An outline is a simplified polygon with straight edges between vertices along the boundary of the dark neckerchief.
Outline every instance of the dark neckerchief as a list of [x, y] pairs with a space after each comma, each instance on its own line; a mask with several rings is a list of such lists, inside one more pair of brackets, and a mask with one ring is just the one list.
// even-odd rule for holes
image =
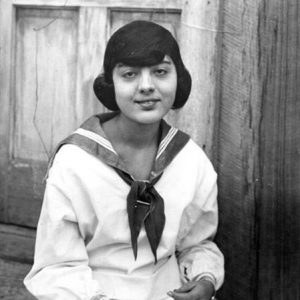
[[153, 169], [150, 175], [149, 181], [138, 181], [134, 180], [127, 170], [125, 165], [115, 151], [105, 135], [101, 126], [102, 123], [114, 117], [118, 113], [108, 113], [93, 116], [83, 123], [78, 130], [74, 132], [68, 137], [59, 143], [50, 160], [48, 170], [52, 165], [55, 155], [64, 144], [73, 144], [78, 146], [87, 152], [114, 168], [121, 178], [131, 187], [127, 199], [127, 209], [129, 224], [131, 235], [131, 240], [134, 257], [137, 258], [138, 238], [142, 225], [144, 224], [147, 237], [149, 241], [152, 252], [155, 258], [155, 262], [157, 262], [157, 250], [163, 231], [165, 223], [164, 204], [163, 198], [159, 194], [154, 187], [163, 174], [163, 170], [167, 167], [186, 144], [189, 139], [188, 135], [170, 126], [162, 119], [161, 130], [161, 138]]
[[115, 169], [119, 175], [131, 188], [127, 197], [127, 208], [128, 218], [131, 235], [131, 241], [135, 260], [137, 257], [137, 241], [142, 225], [144, 224], [147, 237], [149, 241], [152, 252], [155, 258], [155, 262], [157, 262], [157, 249], [161, 238], [165, 223], [164, 205], [164, 201], [154, 187], [156, 183], [162, 175], [162, 173], [150, 182], [144, 181], [136, 181], [132, 179], [130, 175], [118, 169]]

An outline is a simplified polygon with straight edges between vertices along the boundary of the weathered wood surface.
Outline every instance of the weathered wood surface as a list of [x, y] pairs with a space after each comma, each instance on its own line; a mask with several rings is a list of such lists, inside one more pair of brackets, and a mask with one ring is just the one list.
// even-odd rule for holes
[[260, 75], [262, 103], [262, 115], [260, 135], [260, 148], [259, 152], [261, 185], [257, 197], [258, 213], [257, 224], [259, 232], [258, 241], [258, 280], [257, 299], [282, 299], [287, 300], [300, 299], [300, 162], [300, 34], [300, 4], [298, 0], [264, 1], [260, 3], [259, 51], [260, 57]]
[[[14, 118], [13, 145], [13, 156], [17, 158], [41, 160], [48, 160], [47, 154], [51, 153], [57, 143], [76, 127], [74, 100], [76, 96], [77, 28], [78, 16], [75, 10], [55, 10], [24, 8], [18, 8], [16, 15], [16, 41], [15, 46], [16, 52], [15, 79]], [[54, 19], [56, 20], [51, 25], [43, 27]]]
[[35, 231], [21, 227], [11, 226], [0, 224], [0, 299], [7, 300], [32, 300], [34, 299], [26, 290], [23, 284], [23, 280], [25, 276], [30, 270], [33, 259], [33, 255], [35, 235]]
[[71, 98], [71, 104], [74, 108], [72, 113], [74, 114], [75, 122], [77, 126], [93, 114], [102, 112], [105, 110], [94, 94], [92, 87], [94, 79], [102, 70], [103, 58], [106, 44], [107, 24], [108, 13], [107, 8], [100, 8], [96, 7], [94, 8], [80, 7], [79, 12], [78, 37], [77, 44], [78, 49], [77, 66], [76, 83], [76, 100]]
[[20, 263], [28, 264], [32, 264], [33, 260], [34, 249], [35, 239], [35, 230], [11, 225], [0, 224], [0, 258], [8, 260], [16, 261]]
[[62, 6], [69, 7], [115, 7], [132, 8], [139, 9], [143, 8], [150, 9], [171, 9], [175, 8], [177, 9], [181, 9], [183, 1], [181, 0], [144, 0], [141, 4], [141, 0], [79, 0], [67, 0], [69, 1], [63, 0], [10, 0], [15, 5], [30, 6], [34, 6], [39, 5], [37, 6], [64, 7]]
[[164, 10], [158, 11], [152, 12], [154, 11], [132, 10], [125, 10], [120, 8], [118, 9], [111, 9], [110, 26], [110, 30], [109, 28], [110, 35], [114, 33], [117, 29], [126, 24], [134, 20], [144, 20], [151, 21], [157, 23], [166, 28], [173, 34], [180, 44], [180, 42], [181, 16], [181, 10]]
[[184, 1], [181, 20], [181, 51], [183, 59], [193, 78], [192, 91], [189, 99], [187, 103], [177, 115], [177, 122], [178, 126], [190, 134], [194, 139], [206, 152], [211, 158], [213, 145], [213, 134], [215, 123], [215, 117], [217, 94], [218, 52], [217, 44], [219, 19], [219, 1], [204, 1], [193, 0], [189, 1]]
[[31, 227], [36, 227], [40, 212], [43, 196], [45, 184], [44, 178], [45, 178], [47, 171], [47, 162], [39, 161], [31, 161], [18, 159], [14, 159], [9, 166], [6, 177], [7, 181], [7, 191], [8, 197], [6, 203], [6, 217], [9, 223]]
[[[6, 29], [1, 31], [1, 59], [4, 67], [1, 71], [1, 86], [3, 90], [0, 100], [4, 107], [1, 111], [1, 176], [0, 221], [32, 227], [36, 226], [41, 204], [44, 185], [43, 180], [46, 173], [47, 160], [58, 142], [67, 135], [91, 114], [100, 111], [100, 104], [92, 96], [92, 80], [97, 73], [95, 68], [100, 69], [100, 58], [96, 64], [96, 57], [105, 43], [105, 36], [97, 27], [105, 29], [105, 10], [96, 8], [90, 9], [61, 9], [51, 10], [40, 7], [33, 7], [29, 8], [19, 7], [13, 9], [11, 2], [1, 1], [1, 12], [6, 9], [9, 17], [5, 16], [1, 21], [6, 21], [13, 26], [6, 26], [3, 22], [0, 27]], [[16, 60], [12, 63], [14, 56]]]
[[218, 299], [268, 300], [275, 299], [299, 299], [300, 295], [299, 275], [300, 271], [300, 188], [299, 184], [300, 174], [300, 112], [299, 91], [300, 25], [299, 20], [300, 6], [297, 1], [228, 1], [222, 2], [223, 26], [220, 97], [219, 130], [216, 136], [219, 178], [220, 227], [217, 239], [226, 257], [226, 280]]
[[[0, 192], [0, 220], [6, 220], [6, 199], [7, 195], [6, 182], [6, 177], [8, 165], [9, 149], [9, 129], [10, 121], [9, 117], [10, 113], [11, 86], [10, 83], [12, 74], [11, 69], [12, 58], [11, 55], [11, 47], [12, 43], [10, 30], [0, 30], [0, 93], [0, 102], [1, 106], [0, 113]], [[0, 0], [0, 28], [4, 28], [5, 24], [12, 24], [13, 12], [10, 1]]]
[[221, 29], [223, 32], [222, 37], [221, 72], [219, 114], [219, 129], [216, 141], [217, 154], [218, 158], [217, 162], [219, 177], [219, 198], [220, 220], [219, 232], [217, 240], [225, 256], [226, 262], [226, 280], [219, 296], [221, 300], [234, 299], [255, 300], [257, 258], [256, 247], [256, 214], [255, 191], [256, 178], [255, 167], [258, 148], [258, 134], [260, 118], [260, 108], [258, 82], [258, 56], [257, 43], [258, 14], [259, 6], [257, 1], [223, 1], [221, 12], [223, 20]]

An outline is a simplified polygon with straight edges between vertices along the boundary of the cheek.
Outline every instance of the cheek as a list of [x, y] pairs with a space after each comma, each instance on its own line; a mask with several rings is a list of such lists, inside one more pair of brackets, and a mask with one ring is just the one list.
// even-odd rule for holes
[[127, 84], [118, 83], [114, 83], [115, 94], [116, 100], [117, 101], [121, 99], [125, 99], [131, 97], [134, 92], [132, 86], [131, 86]]
[[165, 83], [161, 86], [161, 93], [171, 101], [174, 101], [175, 99], [177, 87], [177, 77], [173, 78], [171, 78], [173, 79]]
[[115, 81], [114, 84], [115, 93], [116, 95], [120, 95], [122, 90], [123, 90], [122, 84], [120, 84], [120, 83]]

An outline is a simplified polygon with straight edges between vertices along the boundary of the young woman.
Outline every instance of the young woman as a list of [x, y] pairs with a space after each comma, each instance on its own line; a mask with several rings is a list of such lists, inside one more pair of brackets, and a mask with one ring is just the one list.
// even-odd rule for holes
[[223, 283], [224, 269], [223, 256], [212, 240], [216, 232], [218, 219], [216, 175], [210, 162], [201, 149], [184, 133], [166, 123], [163, 119], [170, 109], [180, 109], [187, 101], [191, 87], [191, 78], [182, 61], [177, 43], [169, 31], [152, 22], [135, 21], [119, 29], [109, 40], [104, 57], [104, 73], [94, 81], [94, 91], [101, 102], [113, 112], [94, 116], [89, 119], [77, 130], [60, 144], [51, 161], [43, 205], [38, 227], [34, 263], [32, 269], [25, 279], [25, 284], [31, 293], [39, 299], [71, 299], [162, 300], [166, 299], [203, 300], [212, 299], [215, 292]]

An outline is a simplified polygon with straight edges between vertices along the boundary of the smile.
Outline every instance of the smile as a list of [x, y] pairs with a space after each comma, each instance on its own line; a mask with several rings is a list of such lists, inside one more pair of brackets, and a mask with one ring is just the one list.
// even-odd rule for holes
[[137, 100], [133, 101], [136, 103], [141, 104], [148, 104], [158, 102], [161, 100], [152, 98], [151, 99]]
[[156, 103], [160, 101], [159, 99], [146, 99], [144, 100], [135, 100], [134, 102], [145, 108], [150, 108], [154, 107]]

